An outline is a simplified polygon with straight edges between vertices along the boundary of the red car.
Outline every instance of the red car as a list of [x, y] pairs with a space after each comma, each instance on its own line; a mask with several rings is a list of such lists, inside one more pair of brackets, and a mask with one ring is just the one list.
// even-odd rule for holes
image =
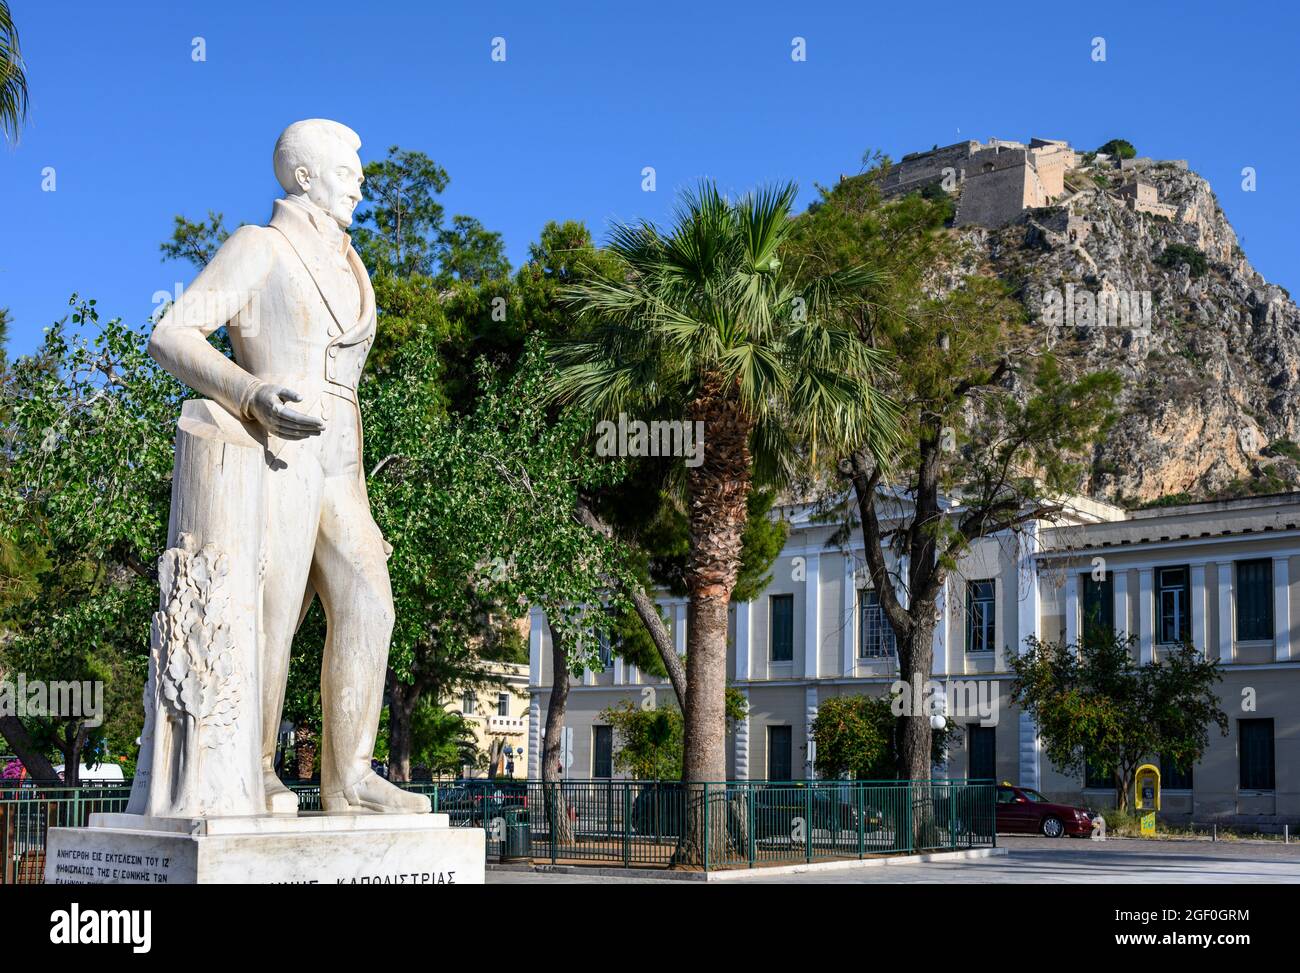
[[999, 833], [1037, 833], [1054, 838], [1068, 834], [1077, 837], [1091, 836], [1093, 815], [1088, 809], [1050, 802], [1036, 790], [1003, 783], [998, 786], [996, 800], [996, 828]]

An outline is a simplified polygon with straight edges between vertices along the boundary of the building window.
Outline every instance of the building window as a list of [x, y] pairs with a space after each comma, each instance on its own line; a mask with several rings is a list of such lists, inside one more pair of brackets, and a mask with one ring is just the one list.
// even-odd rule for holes
[[995, 644], [995, 582], [991, 580], [968, 581], [967, 590], [967, 602], [966, 651], [972, 653], [993, 652]]
[[510, 695], [507, 693], [498, 693], [497, 702], [497, 715], [501, 717], [509, 717], [510, 713]]
[[1190, 638], [1190, 600], [1188, 576], [1188, 569], [1184, 567], [1156, 568], [1157, 591], [1156, 595], [1160, 613], [1159, 628], [1159, 644], [1179, 644]]
[[968, 777], [972, 779], [992, 780], [996, 778], [995, 727], [987, 727], [977, 724], [971, 724], [966, 727], [969, 755]]
[[1086, 789], [1113, 790], [1115, 786], [1114, 776], [1110, 771], [1103, 769], [1095, 760], [1088, 760], [1085, 764], [1085, 781], [1084, 785]]
[[1110, 572], [1106, 572], [1103, 580], [1098, 581], [1089, 573], [1083, 575], [1083, 625], [1082, 630], [1084, 639], [1090, 638], [1094, 633], [1107, 639], [1115, 632], [1114, 605], [1114, 585], [1113, 576]]
[[1238, 641], [1257, 640], [1271, 640], [1273, 636], [1273, 594], [1272, 561], [1268, 559], [1236, 561], [1236, 594], [1237, 604], [1236, 633]]
[[1184, 769], [1180, 767], [1170, 758], [1162, 754], [1160, 758], [1160, 778], [1162, 790], [1193, 790], [1193, 770], [1190, 764]]
[[792, 779], [792, 728], [788, 726], [768, 726], [768, 780], [785, 781]]
[[593, 779], [606, 779], [613, 777], [612, 727], [605, 725], [593, 725], [592, 775]]
[[468, 716], [475, 715], [476, 701], [476, 697], [473, 691], [468, 690], [463, 693], [462, 702], [462, 709], [463, 715]]
[[1239, 723], [1239, 744], [1240, 788], [1244, 790], [1275, 790], [1273, 719], [1241, 719]]
[[793, 662], [794, 612], [794, 599], [792, 594], [771, 595], [769, 599], [770, 611], [770, 657], [773, 662]]
[[885, 616], [877, 592], [870, 589], [865, 589], [860, 592], [859, 658], [872, 659], [886, 657], [893, 658], [896, 653], [896, 640], [895, 635]]
[[612, 664], [613, 656], [613, 650], [611, 641], [610, 632], [601, 630], [598, 634], [598, 654], [599, 662], [602, 671], [608, 671]]

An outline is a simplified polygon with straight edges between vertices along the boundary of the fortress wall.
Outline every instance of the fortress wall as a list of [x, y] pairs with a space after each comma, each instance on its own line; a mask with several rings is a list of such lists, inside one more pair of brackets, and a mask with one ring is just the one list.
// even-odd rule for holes
[[881, 182], [881, 188], [884, 195], [889, 196], [905, 193], [943, 179], [945, 167], [955, 170], [960, 181], [962, 171], [967, 168], [969, 158], [980, 143], [972, 141], [958, 143], [902, 160], [893, 166]]
[[1073, 165], [1073, 152], [1054, 148], [1033, 151], [1034, 166], [1047, 196], [1054, 199], [1065, 193], [1064, 179], [1065, 172]]
[[999, 227], [1016, 219], [1026, 206], [1026, 195], [1036, 191], [1028, 184], [1033, 171], [1023, 161], [1018, 165], [1009, 165], [987, 171], [973, 172], [969, 169], [958, 206], [955, 221], [956, 227], [974, 224], [990, 227]]

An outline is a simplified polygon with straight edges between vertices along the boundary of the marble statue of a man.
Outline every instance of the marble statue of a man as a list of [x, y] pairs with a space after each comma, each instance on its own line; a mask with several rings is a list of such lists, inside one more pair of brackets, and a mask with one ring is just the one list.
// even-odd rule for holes
[[[365, 483], [357, 386], [376, 331], [375, 298], [368, 276], [345, 231], [361, 198], [362, 170], [357, 133], [335, 121], [312, 119], [293, 123], [280, 135], [274, 150], [274, 172], [286, 195], [277, 200], [268, 226], [241, 226], [152, 330], [149, 352], [165, 370], [208, 399], [209, 427], [228, 426], [248, 440], [255, 464], [240, 468], [233, 449], [222, 447], [188, 486], [173, 486], [173, 526], [217, 486], [225, 488], [226, 520], [254, 519], [255, 552], [227, 569], [257, 574], [252, 598], [256, 652], [252, 654], [246, 704], [230, 689], [228, 710], [259, 706], [252, 719], [260, 738], [260, 782], [241, 785], [247, 797], [275, 814], [296, 812], [297, 800], [272, 772], [293, 634], [314, 597], [320, 597], [328, 623], [322, 674], [321, 800], [325, 812], [428, 812], [428, 798], [398, 789], [371, 770], [394, 614], [387, 564], [388, 547], [371, 515]], [[209, 732], [209, 742], [173, 757], [154, 757], [155, 773], [181, 778], [180, 764], [209, 760], [234, 716], [221, 717], [220, 677], [238, 666], [219, 651], [208, 653], [203, 685], [190, 658], [158, 661], [158, 709], [170, 704], [175, 732]], [[174, 548], [182, 574], [200, 598], [226, 563], [214, 545], [205, 561], [195, 549]], [[155, 619], [156, 644], [184, 610], [170, 608], [165, 589], [163, 609]], [[203, 628], [203, 610], [186, 609], [198, 620], [186, 630], [212, 642], [219, 620]], [[228, 327], [233, 361], [206, 340], [221, 326]], [[190, 804], [155, 800], [150, 806], [194, 807]], [[185, 679], [192, 689], [185, 709]]]

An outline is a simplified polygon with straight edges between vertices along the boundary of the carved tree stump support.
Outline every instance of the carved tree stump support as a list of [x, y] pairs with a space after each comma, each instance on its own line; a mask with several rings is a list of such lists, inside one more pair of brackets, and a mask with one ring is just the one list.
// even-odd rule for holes
[[159, 560], [160, 604], [153, 620], [150, 667], [145, 690], [145, 717], [141, 753], [127, 813], [166, 817], [265, 814], [266, 810], [261, 768], [261, 713], [259, 633], [261, 591], [260, 566], [263, 513], [264, 449], [249, 427], [209, 400], [185, 402], [177, 431], [168, 549]]

